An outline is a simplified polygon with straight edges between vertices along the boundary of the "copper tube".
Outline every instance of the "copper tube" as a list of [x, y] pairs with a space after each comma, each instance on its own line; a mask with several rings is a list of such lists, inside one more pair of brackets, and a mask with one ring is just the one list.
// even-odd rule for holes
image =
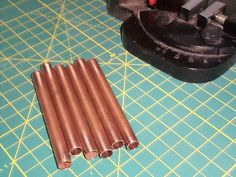
[[63, 65], [58, 65], [54, 68], [58, 78], [59, 82], [65, 96], [65, 100], [68, 105], [73, 121], [74, 124], [76, 128], [76, 132], [77, 132], [80, 138], [82, 144], [83, 150], [82, 148], [85, 158], [89, 160], [94, 158], [98, 155], [98, 151], [94, 141], [91, 133], [87, 124], [83, 110], [81, 109], [81, 105], [78, 99], [77, 98], [72, 84], [67, 71], [64, 67]]
[[43, 74], [46, 74], [38, 71], [36, 71], [36, 72], [32, 74], [34, 85], [40, 105], [43, 115], [45, 123], [48, 133], [57, 164], [58, 168], [61, 169], [69, 168], [71, 165], [71, 160], [70, 158], [68, 149], [65, 141], [64, 136], [59, 123], [55, 108], [53, 104], [52, 100], [45, 78]]
[[59, 84], [57, 76], [54, 71], [50, 63], [44, 63], [42, 66], [42, 70], [47, 74], [45, 74], [48, 85], [53, 103], [58, 114], [58, 118], [64, 135], [69, 151], [71, 155], [75, 155], [80, 153], [82, 148], [80, 144], [79, 143], [79, 138], [76, 132], [72, 122], [70, 112], [69, 112], [67, 104], [66, 104], [64, 96]]
[[126, 145], [127, 149], [131, 150], [137, 147], [138, 147], [139, 143], [137, 138], [132, 129], [130, 125], [115, 96], [109, 84], [98, 63], [95, 59], [91, 59], [87, 61], [87, 63], [91, 69], [94, 74], [96, 80], [102, 94], [109, 108], [110, 109], [116, 123], [122, 135]]
[[79, 66], [81, 69], [83, 78], [84, 78], [89, 93], [97, 111], [101, 122], [106, 133], [110, 141], [111, 146], [113, 149], [117, 149], [123, 146], [124, 142], [122, 137], [112, 117], [110, 110], [109, 110], [100, 90], [98, 86], [97, 80], [94, 77], [94, 73], [92, 73], [89, 67], [82, 58], [76, 61], [76, 62]]
[[78, 98], [81, 102], [82, 109], [83, 109], [86, 116], [87, 122], [89, 126], [98, 149], [100, 157], [104, 158], [108, 157], [112, 155], [112, 150], [104, 130], [100, 121], [99, 120], [98, 116], [89, 94], [83, 80], [81, 72], [77, 66], [75, 65], [69, 65], [67, 68], [70, 77], [74, 87], [76, 93]]

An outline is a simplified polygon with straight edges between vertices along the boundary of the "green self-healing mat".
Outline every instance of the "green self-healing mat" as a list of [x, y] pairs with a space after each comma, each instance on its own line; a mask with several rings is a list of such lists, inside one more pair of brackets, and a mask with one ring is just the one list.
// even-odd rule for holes
[[[121, 43], [119, 29], [122, 22], [106, 14], [106, 3], [102, 0], [83, 0], [59, 1], [1, 0], [0, 5], [0, 125], [0, 176], [12, 176], [16, 177], [25, 176], [93, 176], [184, 176], [188, 177], [192, 176], [201, 177], [236, 176], [236, 66], [232, 67], [228, 72], [213, 82], [202, 84], [192, 84], [179, 81], [167, 75], [146, 63], [126, 52]], [[141, 143], [139, 148], [130, 152], [124, 149], [116, 150], [112, 157], [107, 159], [97, 159], [90, 161], [85, 160], [82, 155], [73, 158], [73, 164], [70, 169], [62, 171], [57, 169], [35, 92], [32, 85], [31, 74], [45, 61], [49, 61], [55, 64], [62, 63], [69, 64], [78, 56], [88, 58], [96, 57], [97, 58]]]

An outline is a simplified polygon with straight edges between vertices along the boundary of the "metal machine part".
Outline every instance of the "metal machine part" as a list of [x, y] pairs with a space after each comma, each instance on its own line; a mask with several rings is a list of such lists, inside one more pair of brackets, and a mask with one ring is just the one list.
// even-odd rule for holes
[[191, 0], [189, 1], [183, 5], [182, 4], [179, 16], [180, 18], [186, 21], [188, 21], [196, 14], [207, 7], [208, 1], [206, 0]]
[[201, 27], [205, 27], [214, 16], [220, 13], [224, 13], [226, 8], [226, 4], [218, 1], [215, 2], [203, 11], [198, 15], [198, 20], [197, 24]]
[[214, 16], [215, 20], [216, 21], [221, 24], [223, 25], [223, 31], [231, 37], [236, 40], [236, 13], [230, 16], [229, 17], [223, 14], [218, 14]]
[[236, 42], [235, 37], [236, 19], [234, 14], [236, 9], [236, 1], [224, 0], [182, 0], [178, 1], [174, 0], [163, 0], [153, 1], [150, 5], [150, 1], [142, 0], [108, 0], [108, 13], [124, 21], [121, 27], [121, 36], [124, 47], [131, 53], [154, 66], [180, 80], [199, 83], [206, 82], [213, 80], [220, 76], [230, 68], [236, 61]]

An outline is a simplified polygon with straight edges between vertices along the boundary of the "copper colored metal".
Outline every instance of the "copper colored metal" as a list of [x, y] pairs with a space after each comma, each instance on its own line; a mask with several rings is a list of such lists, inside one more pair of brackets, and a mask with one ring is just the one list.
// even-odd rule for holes
[[87, 122], [89, 126], [98, 149], [100, 157], [104, 158], [108, 157], [112, 155], [112, 150], [108, 139], [101, 123], [98, 116], [92, 101], [85, 85], [82, 76], [81, 70], [75, 65], [69, 65], [67, 69], [72, 82], [76, 93], [79, 100], [86, 116]]
[[78, 61], [77, 59], [77, 63], [81, 69], [83, 78], [84, 78], [88, 91], [94, 104], [99, 116], [100, 120], [107, 135], [110, 141], [111, 146], [113, 149], [117, 149], [123, 146], [124, 142], [122, 137], [112, 117], [110, 110], [109, 110], [101, 92], [101, 91], [98, 86], [97, 80], [95, 78], [94, 73], [92, 73], [90, 68], [89, 67], [85, 62], [83, 59], [79, 59]]
[[75, 155], [80, 153], [82, 148], [80, 144], [80, 141], [78, 136], [73, 125], [72, 118], [71, 120], [71, 115], [68, 109], [68, 105], [66, 104], [64, 96], [59, 84], [57, 76], [54, 71], [50, 63], [44, 63], [42, 66], [42, 70], [47, 74], [45, 74], [47, 82], [50, 92], [53, 103], [55, 107], [62, 130], [70, 153], [71, 155]]
[[102, 71], [96, 59], [91, 59], [87, 61], [87, 63], [91, 69], [94, 74], [95, 78], [100, 89], [99, 89], [103, 95], [103, 97], [105, 100], [113, 116], [114, 120], [120, 131], [125, 142], [126, 147], [130, 150], [135, 148], [138, 147], [139, 143], [137, 138], [132, 129], [130, 125], [115, 96], [112, 91], [111, 87], [107, 81], [105, 76]]
[[59, 169], [63, 169], [68, 168], [71, 166], [71, 160], [70, 158], [68, 149], [65, 141], [63, 133], [61, 129], [57, 114], [54, 106], [52, 100], [44, 75], [45, 73], [37, 71], [32, 75], [32, 76], [35, 88], [40, 105], [43, 115], [44, 119], [50, 139], [50, 140], [57, 164]]
[[66, 69], [65, 69], [63, 65], [58, 65], [54, 68], [58, 78], [59, 82], [64, 94], [66, 103], [67, 103], [72, 116], [73, 122], [76, 128], [76, 130], [80, 138], [82, 145], [85, 158], [89, 160], [94, 158], [98, 155], [98, 151], [97, 149], [88, 125], [83, 111], [81, 108], [81, 105], [76, 95], [72, 84]]

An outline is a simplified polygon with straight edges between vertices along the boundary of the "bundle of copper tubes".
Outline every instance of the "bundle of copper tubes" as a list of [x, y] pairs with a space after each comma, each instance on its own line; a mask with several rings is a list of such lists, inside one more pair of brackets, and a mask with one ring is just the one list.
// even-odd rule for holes
[[59, 64], [54, 67], [49, 63], [44, 63], [41, 68], [41, 71], [34, 72], [32, 76], [33, 78], [34, 85], [46, 125], [57, 164], [59, 169], [69, 168], [71, 165], [71, 155], [76, 155], [82, 152], [85, 158], [89, 160], [94, 158], [98, 155], [102, 158], [106, 158], [112, 155], [113, 151], [111, 150], [121, 148], [124, 144], [129, 151], [137, 147], [139, 143], [133, 131], [109, 85], [96, 59], [91, 59], [86, 61], [82, 59], [78, 59], [72, 64], [65, 67]]

